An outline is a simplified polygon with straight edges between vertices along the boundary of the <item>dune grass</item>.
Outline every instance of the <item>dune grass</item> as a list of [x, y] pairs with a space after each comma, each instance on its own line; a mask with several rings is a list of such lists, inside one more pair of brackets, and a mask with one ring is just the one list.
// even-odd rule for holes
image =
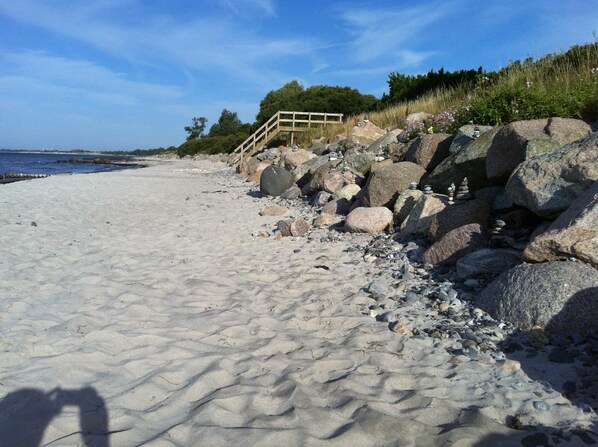
[[[474, 84], [463, 84], [454, 88], [441, 88], [430, 92], [414, 100], [396, 104], [379, 111], [368, 112], [369, 120], [381, 128], [402, 128], [405, 124], [405, 117], [410, 113], [423, 111], [434, 115], [448, 111], [455, 118], [451, 130], [455, 131], [459, 127], [470, 122], [482, 125], [497, 125], [519, 120], [547, 118], [553, 116], [582, 119], [589, 122], [598, 120], [598, 41], [586, 45], [574, 46], [564, 53], [550, 54], [536, 60], [514, 61], [500, 71], [482, 74]], [[313, 129], [302, 136], [303, 143], [308, 143], [317, 138], [330, 139], [338, 135], [347, 135], [361, 115], [348, 117], [342, 124]]]

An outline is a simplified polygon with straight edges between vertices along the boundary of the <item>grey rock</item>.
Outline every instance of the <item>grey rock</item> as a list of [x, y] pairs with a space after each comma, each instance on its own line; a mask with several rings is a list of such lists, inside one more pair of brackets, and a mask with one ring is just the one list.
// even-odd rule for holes
[[475, 193], [475, 190], [493, 185], [487, 178], [486, 173], [486, 153], [498, 131], [502, 128], [496, 127], [484, 133], [478, 138], [469, 142], [458, 152], [448, 157], [437, 166], [425, 180], [436, 191], [446, 191], [451, 184], [459, 185], [462, 181], [464, 177], [468, 177], [470, 190]]
[[283, 193], [280, 196], [281, 198], [286, 199], [295, 199], [301, 196], [301, 192], [300, 188], [296, 185], [293, 185]]
[[528, 160], [519, 165], [508, 180], [506, 187], [507, 194], [511, 197], [516, 204], [523, 206], [542, 217], [553, 218], [565, 210], [587, 189], [598, 179], [598, 133], [594, 133], [587, 137], [564, 146], [557, 150]]
[[484, 230], [487, 226], [490, 213], [490, 207], [484, 202], [477, 199], [472, 199], [446, 207], [441, 211], [433, 216], [427, 233], [430, 240], [435, 241], [441, 238], [450, 231], [468, 224], [476, 223], [480, 225]]
[[332, 196], [331, 194], [325, 191], [319, 191], [315, 194], [314, 194], [309, 203], [313, 206], [323, 206], [330, 201], [330, 200]]
[[460, 151], [466, 144], [475, 139], [474, 137], [474, 133], [476, 129], [478, 130], [480, 135], [487, 131], [492, 129], [492, 126], [477, 126], [472, 124], [468, 124], [459, 128], [454, 137], [449, 148], [449, 154], [452, 155]]
[[374, 172], [370, 175], [361, 195], [361, 203], [366, 206], [375, 207], [383, 206], [390, 207], [394, 204], [399, 193], [407, 189], [410, 183], [414, 182], [418, 183], [426, 170], [413, 163], [407, 162], [399, 162], [382, 168]]
[[563, 213], [552, 223], [544, 233], [534, 238], [526, 248], [523, 254], [525, 260], [535, 262], [544, 262], [575, 257], [598, 268], [598, 182], [596, 182], [587, 190]]
[[278, 196], [280, 195], [290, 188], [293, 184], [293, 177], [291, 173], [285, 169], [271, 164], [270, 166], [266, 167], [262, 173], [260, 179], [260, 191], [263, 195]]
[[498, 275], [521, 263], [521, 252], [509, 249], [493, 249], [485, 248], [468, 254], [459, 259], [456, 264], [456, 268], [457, 272], [461, 277], [466, 278], [472, 276], [489, 276], [493, 277]]
[[428, 134], [418, 137], [409, 143], [409, 147], [405, 156], [406, 161], [412, 162], [420, 166], [429, 171], [433, 170], [439, 164], [449, 155], [449, 149], [453, 136], [449, 134], [439, 133], [435, 134]]
[[598, 270], [580, 262], [565, 262], [556, 261], [539, 264], [523, 264], [516, 266], [500, 275], [479, 294], [476, 304], [494, 318], [505, 320], [515, 324], [524, 330], [529, 330], [537, 326], [549, 333], [567, 336], [571, 332], [575, 331], [585, 334], [596, 329], [596, 321], [598, 321]]

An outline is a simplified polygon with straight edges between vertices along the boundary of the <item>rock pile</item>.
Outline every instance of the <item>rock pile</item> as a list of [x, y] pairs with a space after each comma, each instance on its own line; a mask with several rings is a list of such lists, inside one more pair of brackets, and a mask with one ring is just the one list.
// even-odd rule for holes
[[[348, 137], [339, 137], [327, 143], [321, 141], [306, 149], [273, 148], [246, 161], [248, 179], [259, 180], [262, 194], [312, 205], [311, 211], [305, 213], [301, 231], [284, 231], [290, 234], [307, 234], [316, 226], [348, 232], [387, 233], [400, 245], [416, 244], [418, 249], [408, 250], [407, 259], [417, 265], [445, 269], [468, 285], [472, 301], [479, 294], [479, 306], [495, 318], [513, 321], [525, 329], [539, 328], [553, 334], [568, 336], [567, 330], [591, 334], [595, 329], [586, 319], [593, 314], [584, 310], [598, 299], [598, 206], [598, 134], [581, 120], [551, 118], [544, 120], [522, 121], [498, 127], [464, 126], [455, 136], [444, 134], [423, 135], [412, 140], [400, 129], [385, 131], [368, 122], [355, 127]], [[401, 267], [400, 279], [410, 278], [410, 267]], [[541, 281], [542, 275], [550, 275], [550, 281]], [[404, 326], [395, 324], [395, 330], [404, 331]], [[583, 273], [583, 281], [574, 279]]]

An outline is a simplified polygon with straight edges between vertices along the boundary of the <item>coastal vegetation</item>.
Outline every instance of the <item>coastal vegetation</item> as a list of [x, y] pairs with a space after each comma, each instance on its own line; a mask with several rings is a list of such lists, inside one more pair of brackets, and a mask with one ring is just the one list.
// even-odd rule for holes
[[291, 81], [280, 88], [269, 92], [260, 103], [260, 109], [253, 124], [242, 124], [234, 112], [224, 110], [217, 124], [213, 126], [206, 137], [200, 132], [197, 138], [189, 139], [176, 150], [179, 156], [207, 153], [230, 152], [279, 110], [343, 113], [346, 118], [343, 124], [315, 128], [299, 136], [308, 142], [312, 139], [322, 137], [330, 138], [336, 135], [348, 133], [362, 114], [367, 113], [370, 121], [383, 128], [404, 128], [406, 116], [412, 112], [425, 111], [436, 116], [413, 131], [422, 132], [432, 127], [433, 131], [453, 132], [464, 124], [497, 125], [519, 120], [546, 118], [552, 116], [581, 119], [590, 122], [598, 120], [598, 41], [582, 45], [575, 45], [565, 52], [552, 54], [539, 58], [513, 61], [500, 70], [488, 72], [482, 68], [456, 71], [432, 70], [425, 74], [409, 75], [393, 72], [388, 77], [389, 92], [379, 99], [347, 87], [314, 86], [306, 89], [297, 81]]

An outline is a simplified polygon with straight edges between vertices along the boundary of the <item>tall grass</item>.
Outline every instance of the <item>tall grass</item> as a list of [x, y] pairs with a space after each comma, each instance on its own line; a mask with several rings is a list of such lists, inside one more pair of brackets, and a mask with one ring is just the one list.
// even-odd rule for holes
[[[598, 120], [598, 42], [570, 48], [567, 52], [548, 55], [537, 60], [528, 59], [511, 63], [503, 69], [482, 75], [475, 84], [463, 84], [454, 88], [440, 88], [411, 101], [400, 103], [381, 110], [368, 113], [369, 120], [381, 128], [401, 128], [405, 123], [405, 118], [409, 113], [422, 111], [434, 114], [447, 111], [452, 113], [455, 118], [452, 130], [470, 122], [482, 125], [497, 125], [519, 120], [546, 118], [553, 116], [583, 119], [589, 122]], [[322, 137], [330, 139], [338, 135], [345, 135], [350, 132], [359, 116], [351, 116], [342, 124], [313, 129], [302, 137], [306, 142]]]

